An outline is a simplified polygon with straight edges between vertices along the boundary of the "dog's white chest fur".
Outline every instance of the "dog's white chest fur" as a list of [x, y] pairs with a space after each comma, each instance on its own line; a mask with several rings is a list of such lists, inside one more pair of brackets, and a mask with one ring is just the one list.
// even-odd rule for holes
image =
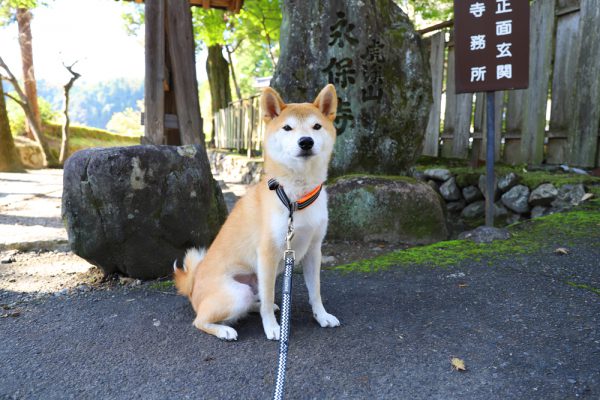
[[[294, 232], [294, 236], [291, 245], [295, 253], [297, 260], [301, 260], [304, 256], [311, 245], [320, 246], [323, 238], [326, 232], [328, 219], [327, 200], [327, 194], [324, 187], [319, 196], [315, 202], [305, 209], [294, 212], [293, 216]], [[271, 224], [272, 238], [277, 247], [283, 252], [285, 245], [285, 238], [287, 233], [289, 212], [283, 204], [279, 204], [277, 211], [273, 213]]]

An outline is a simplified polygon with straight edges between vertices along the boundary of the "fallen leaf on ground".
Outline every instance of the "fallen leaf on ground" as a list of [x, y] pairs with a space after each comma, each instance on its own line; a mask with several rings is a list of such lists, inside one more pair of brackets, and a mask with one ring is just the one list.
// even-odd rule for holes
[[452, 368], [456, 370], [457, 371], [466, 371], [464, 360], [454, 357], [451, 360], [451, 362]]
[[581, 201], [583, 202], [593, 197], [595, 195], [592, 193], [587, 193], [582, 197]]
[[563, 247], [558, 247], [560, 248], [555, 249], [554, 253], [560, 255], [565, 255], [569, 254], [569, 250], [568, 249]]

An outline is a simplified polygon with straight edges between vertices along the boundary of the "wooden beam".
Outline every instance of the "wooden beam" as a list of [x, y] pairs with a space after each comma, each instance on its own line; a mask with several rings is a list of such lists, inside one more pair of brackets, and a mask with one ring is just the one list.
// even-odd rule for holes
[[443, 29], [448, 27], [452, 27], [454, 24], [454, 20], [449, 20], [444, 22], [416, 31], [420, 34], [423, 35], [427, 33]]
[[[164, 127], [167, 129], [177, 129], [179, 128], [178, 119], [177, 115], [173, 114], [164, 114]], [[140, 123], [141, 125], [145, 125], [145, 121], [146, 115], [142, 111], [141, 116]]]
[[[189, 5], [202, 7], [206, 9], [212, 8], [226, 10], [231, 11], [235, 13], [239, 13], [241, 9], [243, 4], [243, 0], [188, 0]], [[134, 2], [139, 4], [144, 2], [144, 0], [122, 0], [125, 1]]]
[[144, 131], [144, 143], [160, 145], [164, 143], [164, 89], [163, 85], [164, 75], [165, 53], [165, 29], [164, 25], [165, 15], [165, 0], [147, 0], [145, 5], [145, 111], [148, 116]]
[[173, 88], [174, 92], [182, 144], [198, 144], [204, 147], [204, 139], [197, 87], [198, 88], [195, 66], [195, 50], [192, 25], [191, 11], [187, 0], [169, 0], [167, 10], [168, 49], [172, 66]]

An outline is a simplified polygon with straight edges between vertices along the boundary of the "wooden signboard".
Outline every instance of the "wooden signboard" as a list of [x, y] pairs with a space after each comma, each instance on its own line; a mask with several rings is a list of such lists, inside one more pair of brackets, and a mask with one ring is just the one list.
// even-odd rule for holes
[[529, 71], [529, 0], [454, 0], [454, 8], [455, 16], [454, 33], [456, 61], [455, 75], [456, 81], [456, 93], [480, 92], [513, 89], [523, 89], [528, 87]]

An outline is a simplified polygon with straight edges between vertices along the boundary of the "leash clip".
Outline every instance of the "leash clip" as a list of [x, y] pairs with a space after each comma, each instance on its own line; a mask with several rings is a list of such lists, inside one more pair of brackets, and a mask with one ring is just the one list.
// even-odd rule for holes
[[292, 251], [291, 246], [291, 241], [294, 236], [294, 229], [293, 220], [291, 216], [288, 219], [288, 227], [286, 237], [286, 252], [288, 252]]

